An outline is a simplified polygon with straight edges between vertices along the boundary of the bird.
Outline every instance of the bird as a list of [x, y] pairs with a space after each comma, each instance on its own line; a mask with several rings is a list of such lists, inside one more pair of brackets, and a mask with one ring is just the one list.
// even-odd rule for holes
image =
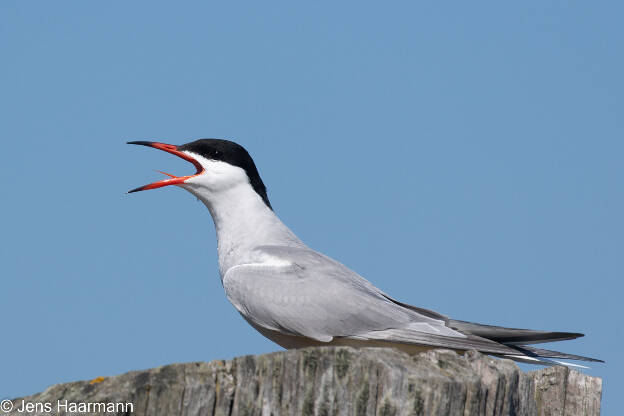
[[219, 273], [227, 298], [247, 322], [264, 336], [286, 349], [320, 346], [388, 347], [414, 354], [437, 348], [451, 349], [459, 353], [474, 350], [493, 356], [521, 362], [548, 365], [576, 365], [563, 360], [604, 362], [599, 359], [537, 348], [532, 345], [548, 342], [570, 340], [584, 336], [580, 333], [520, 329], [475, 323], [451, 318], [435, 311], [408, 304], [393, 298], [351, 269], [331, 258], [308, 247], [277, 216], [269, 200], [266, 187], [251, 156], [244, 147], [232, 141], [212, 138], [195, 140], [180, 146], [152, 141], [131, 141], [127, 144], [146, 146], [168, 152], [193, 164], [197, 172], [186, 176], [178, 176], [163, 172], [168, 178], [133, 189], [129, 193], [175, 185], [191, 193], [206, 206], [213, 220], [216, 231]]

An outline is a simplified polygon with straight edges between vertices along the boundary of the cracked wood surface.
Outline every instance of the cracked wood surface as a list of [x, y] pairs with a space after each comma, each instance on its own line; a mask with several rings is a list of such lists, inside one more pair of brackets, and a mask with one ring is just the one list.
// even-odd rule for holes
[[[70, 414], [56, 411], [57, 399], [72, 402], [128, 402], [134, 405], [133, 413], [118, 412], [135, 416], [212, 415], [246, 416], [251, 415], [323, 415], [375, 415], [384, 416], [419, 415], [599, 415], [602, 380], [562, 367], [551, 367], [528, 373], [521, 371], [512, 361], [495, 359], [472, 351], [463, 356], [447, 350], [436, 350], [410, 357], [396, 350], [375, 348], [357, 349], [346, 347], [323, 347], [279, 352], [257, 356], [246, 356], [227, 361], [220, 361], [174, 364], [148, 370], [130, 372], [92, 384], [86, 381], [54, 385], [39, 394], [14, 400], [16, 409], [22, 399], [31, 403], [52, 402], [52, 412], [43, 414]], [[11, 415], [38, 414], [18, 412], [15, 408]]]

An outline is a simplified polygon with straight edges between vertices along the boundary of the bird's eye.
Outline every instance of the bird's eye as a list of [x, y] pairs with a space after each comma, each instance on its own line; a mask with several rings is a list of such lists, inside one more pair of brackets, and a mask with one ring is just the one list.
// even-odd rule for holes
[[213, 153], [213, 156], [217, 157], [220, 156], [221, 152], [217, 150], [216, 149]]

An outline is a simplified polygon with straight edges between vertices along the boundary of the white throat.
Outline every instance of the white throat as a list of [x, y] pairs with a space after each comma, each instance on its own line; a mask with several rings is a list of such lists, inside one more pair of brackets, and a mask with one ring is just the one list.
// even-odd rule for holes
[[286, 227], [271, 209], [266, 205], [262, 199], [254, 190], [249, 183], [241, 183], [227, 189], [222, 189], [214, 193], [205, 188], [186, 184], [182, 186], [199, 198], [208, 208], [214, 221], [217, 237], [219, 269], [222, 279], [231, 267], [251, 261], [250, 252], [258, 246], [271, 245], [298, 247], [306, 247], [291, 230]]

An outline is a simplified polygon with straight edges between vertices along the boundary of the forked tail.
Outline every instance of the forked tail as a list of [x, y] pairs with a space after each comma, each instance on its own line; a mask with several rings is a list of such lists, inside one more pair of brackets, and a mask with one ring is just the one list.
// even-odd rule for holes
[[605, 362], [599, 359], [532, 347], [528, 345], [542, 343], [575, 339], [585, 335], [580, 333], [560, 332], [555, 332], [535, 330], [508, 328], [449, 319], [447, 325], [452, 328], [466, 334], [470, 334], [502, 344], [518, 352], [517, 354], [508, 353], [495, 355], [516, 361], [528, 363], [549, 365], [558, 364], [569, 366], [584, 367], [579, 365], [558, 360], [563, 359], [596, 362]]

